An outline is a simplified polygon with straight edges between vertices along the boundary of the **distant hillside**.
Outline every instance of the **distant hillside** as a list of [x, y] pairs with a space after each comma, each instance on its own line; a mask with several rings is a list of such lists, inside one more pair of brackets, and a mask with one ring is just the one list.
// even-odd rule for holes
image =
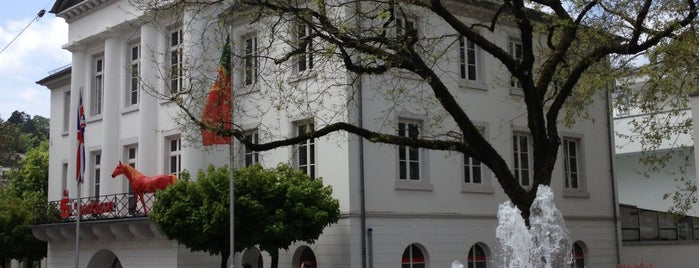
[[18, 164], [18, 156], [40, 145], [41, 141], [48, 140], [49, 130], [49, 119], [38, 115], [32, 116], [24, 112], [14, 111], [10, 117], [5, 120], [0, 116], [0, 166], [7, 167], [16, 167]]

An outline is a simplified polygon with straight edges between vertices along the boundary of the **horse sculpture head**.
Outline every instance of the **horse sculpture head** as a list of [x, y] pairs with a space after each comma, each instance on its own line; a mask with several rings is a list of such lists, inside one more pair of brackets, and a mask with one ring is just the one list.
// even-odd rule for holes
[[124, 165], [120, 160], [111, 175], [114, 178], [119, 175], [125, 174], [129, 174], [127, 172], [127, 165]]

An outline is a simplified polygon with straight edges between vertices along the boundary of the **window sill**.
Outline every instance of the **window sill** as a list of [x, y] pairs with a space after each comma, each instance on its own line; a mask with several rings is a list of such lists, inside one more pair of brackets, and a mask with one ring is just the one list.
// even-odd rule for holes
[[492, 186], [484, 184], [485, 183], [462, 183], [461, 188], [461, 192], [464, 193], [474, 193], [493, 194], [494, 190]]
[[510, 91], [510, 95], [519, 96], [523, 96], [524, 94], [523, 89], [521, 88], [509, 87]]
[[479, 81], [474, 81], [466, 79], [461, 79], [458, 81], [458, 85], [460, 88], [467, 89], [472, 89], [476, 90], [487, 91], [487, 86], [483, 83]]
[[404, 79], [417, 81], [421, 81], [422, 79], [416, 74], [412, 72], [408, 71], [404, 69], [391, 69], [393, 70], [389, 71], [393, 76], [400, 79]]
[[291, 84], [296, 83], [313, 78], [317, 77], [317, 72], [313, 69], [309, 69], [311, 70], [305, 70], [305, 71], [293, 74], [288, 80], [288, 84], [289, 82]]
[[398, 179], [395, 183], [395, 189], [398, 190], [422, 191], [431, 191], [433, 190], [433, 186], [431, 183], [425, 182], [422, 180], [413, 181], [407, 180], [402, 180]]
[[257, 84], [255, 83], [251, 85], [244, 85], [240, 87], [239, 88], [235, 93], [234, 91], [234, 96], [238, 97], [239, 96], [244, 96], [259, 92], [260, 92], [260, 86]]
[[578, 189], [564, 189], [563, 192], [563, 197], [572, 198], [590, 198], [590, 194], [586, 190]]
[[121, 113], [122, 115], [125, 114], [133, 112], [138, 111], [140, 107], [139, 108], [139, 104], [135, 104], [130, 106], [122, 108]]
[[98, 114], [100, 115], [91, 116], [87, 118], [86, 119], [86, 123], [90, 123], [100, 121], [103, 119], [103, 115], [102, 114]]
[[61, 134], [61, 136], [63, 136], [64, 137], [69, 135], [69, 131], [65, 130], [67, 131], [63, 131]]

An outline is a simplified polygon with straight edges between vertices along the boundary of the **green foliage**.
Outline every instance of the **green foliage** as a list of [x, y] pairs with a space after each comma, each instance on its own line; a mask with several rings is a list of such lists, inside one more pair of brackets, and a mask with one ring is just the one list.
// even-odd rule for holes
[[33, 223], [34, 208], [36, 203], [46, 202], [45, 196], [37, 193], [18, 193], [10, 188], [0, 188], [0, 222], [0, 261], [12, 259], [21, 260], [27, 258], [31, 260], [38, 260], [46, 256], [47, 250], [47, 243], [39, 240], [34, 237], [31, 230], [26, 227]]
[[48, 176], [49, 146], [47, 140], [43, 140], [38, 147], [31, 149], [20, 162], [20, 168], [8, 173], [9, 188], [0, 187], [0, 235], [0, 260], [15, 259], [21, 260], [27, 258], [31, 260], [38, 260], [46, 256], [47, 248], [46, 242], [36, 239], [32, 234], [28, 226], [36, 222], [36, 204], [46, 203]]
[[[275, 255], [279, 249], [287, 249], [289, 245], [297, 241], [314, 242], [326, 227], [339, 219], [339, 202], [332, 198], [332, 189], [328, 186], [323, 186], [322, 179], [311, 180], [306, 174], [292, 169], [289, 165], [280, 165], [273, 169], [264, 169], [258, 165], [235, 170], [235, 250], [239, 252], [248, 247], [257, 245], [263, 250]], [[222, 256], [222, 264], [226, 262], [229, 246], [229, 215], [229, 173], [227, 167], [215, 168], [210, 165], [206, 172], [199, 172], [196, 182], [189, 180], [188, 175], [173, 185], [158, 193], [157, 199], [149, 216], [166, 236], [177, 241], [194, 251], [202, 251]]]
[[37, 193], [44, 196], [47, 194], [48, 180], [49, 152], [49, 148], [48, 141], [44, 140], [36, 147], [30, 150], [21, 161], [21, 166], [19, 170], [11, 173], [9, 179], [11, 187], [15, 189], [18, 192], [24, 194], [33, 193]]

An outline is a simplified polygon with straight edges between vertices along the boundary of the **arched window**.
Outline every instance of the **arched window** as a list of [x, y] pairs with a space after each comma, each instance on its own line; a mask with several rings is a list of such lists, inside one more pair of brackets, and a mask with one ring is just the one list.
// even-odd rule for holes
[[317, 264], [316, 257], [313, 251], [309, 247], [305, 246], [304, 246], [302, 251], [299, 257], [299, 267], [304, 268], [316, 268]]
[[425, 268], [426, 260], [424, 255], [421, 249], [415, 244], [412, 244], [407, 247], [403, 253], [401, 261], [401, 268]]
[[468, 253], [467, 262], [467, 267], [470, 268], [486, 268], [487, 266], [487, 259], [486, 254], [484, 249], [481, 245], [477, 244], [474, 244], [470, 249]]
[[573, 260], [571, 264], [571, 268], [584, 268], [585, 266], [585, 258], [583, 249], [583, 245], [579, 242], [574, 242], [572, 250], [572, 254]]

